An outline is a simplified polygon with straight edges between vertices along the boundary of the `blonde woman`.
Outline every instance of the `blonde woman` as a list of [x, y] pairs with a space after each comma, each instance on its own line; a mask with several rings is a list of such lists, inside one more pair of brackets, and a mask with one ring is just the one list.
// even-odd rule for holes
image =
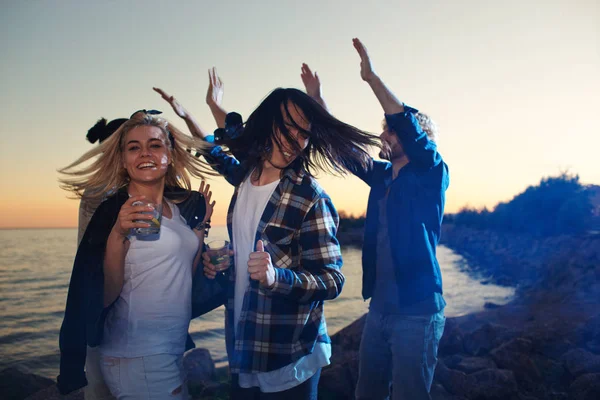
[[[116, 187], [121, 189], [102, 202], [94, 214], [79, 245], [72, 273], [64, 319], [60, 334], [61, 363], [57, 386], [62, 394], [68, 393], [87, 384], [84, 369], [87, 345], [100, 348], [102, 374], [112, 394], [118, 399], [188, 398], [182, 370], [182, 360], [190, 318], [222, 304], [223, 299], [218, 290], [207, 286], [203, 299], [196, 299], [192, 312], [192, 283], [195, 273], [202, 251], [202, 245], [215, 202], [210, 202], [211, 194], [209, 186], [202, 183], [199, 192], [191, 191], [190, 176], [202, 179], [208, 174], [214, 174], [208, 165], [192, 155], [189, 150], [194, 149], [202, 153], [206, 152], [207, 145], [185, 135], [162, 119], [153, 115], [159, 112], [142, 110], [135, 113], [105, 142], [62, 170], [61, 186], [84, 200], [93, 200]], [[133, 204], [138, 201], [162, 204], [163, 216], [159, 234], [143, 237], [132, 233], [132, 229], [149, 227], [151, 206]]]

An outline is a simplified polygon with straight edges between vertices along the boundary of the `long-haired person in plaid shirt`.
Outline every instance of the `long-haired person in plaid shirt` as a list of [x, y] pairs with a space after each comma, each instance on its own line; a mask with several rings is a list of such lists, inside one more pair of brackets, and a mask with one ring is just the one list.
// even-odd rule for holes
[[[209, 73], [210, 80], [207, 101], [219, 126], [229, 133], [210, 153], [209, 161], [235, 188], [227, 219], [234, 257], [230, 270], [228, 301], [226, 305], [226, 340], [232, 381], [232, 399], [316, 399], [321, 368], [329, 364], [331, 349], [323, 309], [324, 301], [338, 297], [346, 280], [341, 272], [342, 258], [337, 238], [338, 214], [329, 197], [312, 176], [318, 170], [340, 174], [346, 172], [346, 166], [359, 164], [367, 169], [372, 161], [367, 151], [370, 146], [380, 146], [377, 137], [337, 120], [306, 94], [296, 89], [274, 89], [250, 116], [244, 126], [226, 126], [226, 114], [220, 104], [224, 88], [214, 68]], [[216, 269], [207, 256], [204, 261], [206, 275], [210, 278], [216, 275]], [[232, 154], [243, 155], [239, 161]]]

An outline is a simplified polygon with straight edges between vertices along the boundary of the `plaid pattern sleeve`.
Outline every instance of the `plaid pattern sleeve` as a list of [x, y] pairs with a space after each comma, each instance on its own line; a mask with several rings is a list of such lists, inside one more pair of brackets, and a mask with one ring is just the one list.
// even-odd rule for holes
[[275, 267], [276, 276], [274, 285], [267, 290], [273, 294], [295, 299], [299, 303], [308, 303], [336, 298], [341, 292], [345, 279], [341, 271], [342, 259], [340, 248], [336, 235], [339, 219], [337, 212], [330, 199], [326, 197], [318, 197], [311, 207], [301, 225], [299, 237], [300, 264], [298, 268], [292, 269]]

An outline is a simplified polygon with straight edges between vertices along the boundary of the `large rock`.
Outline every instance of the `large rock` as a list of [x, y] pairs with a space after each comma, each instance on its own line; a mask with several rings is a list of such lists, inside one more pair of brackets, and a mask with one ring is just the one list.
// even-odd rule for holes
[[490, 355], [499, 368], [513, 371], [515, 376], [520, 384], [528, 389], [533, 389], [536, 382], [541, 381], [541, 374], [536, 365], [531, 358], [532, 348], [532, 341], [522, 338], [517, 338], [505, 343], [490, 352]]
[[600, 315], [596, 315], [586, 321], [580, 335], [580, 339], [582, 343], [585, 343], [586, 348], [590, 351], [596, 354], [600, 354]]
[[440, 356], [449, 355], [460, 353], [464, 352], [463, 343], [465, 334], [456, 322], [456, 319], [452, 318], [447, 318], [445, 326], [444, 333], [439, 343], [438, 352]]
[[464, 372], [468, 374], [482, 370], [487, 369], [495, 368], [497, 367], [495, 363], [492, 359], [488, 358], [480, 357], [473, 357], [458, 355], [453, 355], [444, 359], [445, 364], [449, 368], [457, 370]]
[[343, 351], [340, 346], [334, 346], [332, 350], [332, 362], [330, 366], [323, 368], [319, 382], [319, 392], [325, 398], [340, 399], [350, 399], [354, 398], [354, 393], [358, 377], [358, 351], [347, 350]]
[[512, 371], [496, 369], [485, 369], [468, 375], [463, 372], [447, 368], [443, 362], [439, 362], [436, 370], [435, 381], [440, 384], [451, 394], [477, 400], [504, 400], [517, 398], [518, 394], [518, 386]]
[[0, 371], [0, 392], [2, 395], [2, 399], [9, 400], [21, 400], [36, 392], [55, 384], [53, 380], [33, 374], [19, 368], [10, 367]]
[[461, 396], [468, 396], [472, 382], [469, 379], [467, 374], [463, 372], [448, 368], [443, 361], [440, 360], [437, 365], [434, 377], [434, 382], [441, 384], [450, 394]]
[[183, 360], [183, 366], [189, 382], [193, 384], [202, 384], [207, 385], [215, 382], [216, 376], [216, 371], [214, 362], [208, 349], [196, 348], [185, 353]]
[[513, 372], [508, 370], [494, 369], [487, 369], [475, 373], [468, 376], [470, 387], [468, 397], [473, 399], [482, 400], [504, 400], [514, 398], [518, 392], [518, 386]]
[[438, 383], [434, 383], [436, 384], [433, 384], [430, 392], [432, 400], [467, 400], [467, 398], [463, 396], [459, 396], [453, 395], [446, 391], [444, 387], [440, 384]]
[[333, 335], [331, 338], [331, 343], [335, 346], [339, 346], [343, 349], [347, 349], [351, 350], [358, 351], [359, 348], [363, 330], [365, 325], [366, 319], [367, 314], [364, 315]]
[[475, 356], [485, 355], [491, 350], [499, 345], [503, 342], [510, 339], [516, 335], [514, 331], [504, 326], [491, 323], [486, 323], [465, 336], [463, 340], [463, 346], [465, 351], [469, 354]]
[[567, 393], [561, 392], [549, 392], [544, 395], [544, 397], [537, 397], [538, 399], [551, 400], [569, 400], [569, 397]]
[[600, 356], [579, 348], [568, 351], [563, 357], [563, 360], [568, 371], [576, 378], [587, 373], [600, 373]]
[[326, 398], [338, 398], [342, 399], [354, 397], [354, 392], [358, 378], [358, 352], [366, 318], [366, 314], [341, 330], [331, 337], [332, 349], [331, 365], [323, 369], [319, 383], [319, 393], [323, 393]]
[[600, 399], [600, 374], [596, 373], [597, 374], [588, 374], [582, 375], [574, 381], [570, 388], [570, 398], [573, 400], [596, 400]]
[[564, 354], [571, 349], [575, 348], [575, 346], [571, 341], [567, 339], [562, 337], [553, 336], [550, 338], [544, 338], [536, 337], [533, 343], [533, 351], [541, 354], [549, 358], [558, 359]]
[[549, 358], [541, 354], [534, 354], [531, 358], [541, 375], [543, 385], [550, 390], [562, 392], [567, 390], [571, 382], [572, 378], [563, 363]]

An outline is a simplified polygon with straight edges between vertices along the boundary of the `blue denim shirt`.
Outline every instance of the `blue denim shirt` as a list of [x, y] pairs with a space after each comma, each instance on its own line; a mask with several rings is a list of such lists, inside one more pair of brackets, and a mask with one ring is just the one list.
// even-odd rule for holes
[[379, 210], [379, 201], [389, 189], [389, 198], [387, 202], [387, 213], [390, 243], [396, 282], [398, 286], [398, 300], [400, 305], [410, 305], [422, 300], [436, 292], [442, 293], [442, 276], [436, 256], [436, 247], [439, 241], [445, 202], [445, 192], [449, 184], [449, 174], [447, 166], [438, 152], [436, 144], [428, 139], [415, 117], [416, 109], [405, 106], [405, 112], [385, 116], [389, 129], [397, 134], [410, 162], [400, 170], [398, 175], [394, 180], [391, 162], [374, 161], [370, 169], [353, 168], [353, 172], [371, 187], [367, 209], [363, 250], [362, 254], [363, 272], [363, 282], [362, 295], [365, 300], [372, 296], [375, 284], [377, 238]]

